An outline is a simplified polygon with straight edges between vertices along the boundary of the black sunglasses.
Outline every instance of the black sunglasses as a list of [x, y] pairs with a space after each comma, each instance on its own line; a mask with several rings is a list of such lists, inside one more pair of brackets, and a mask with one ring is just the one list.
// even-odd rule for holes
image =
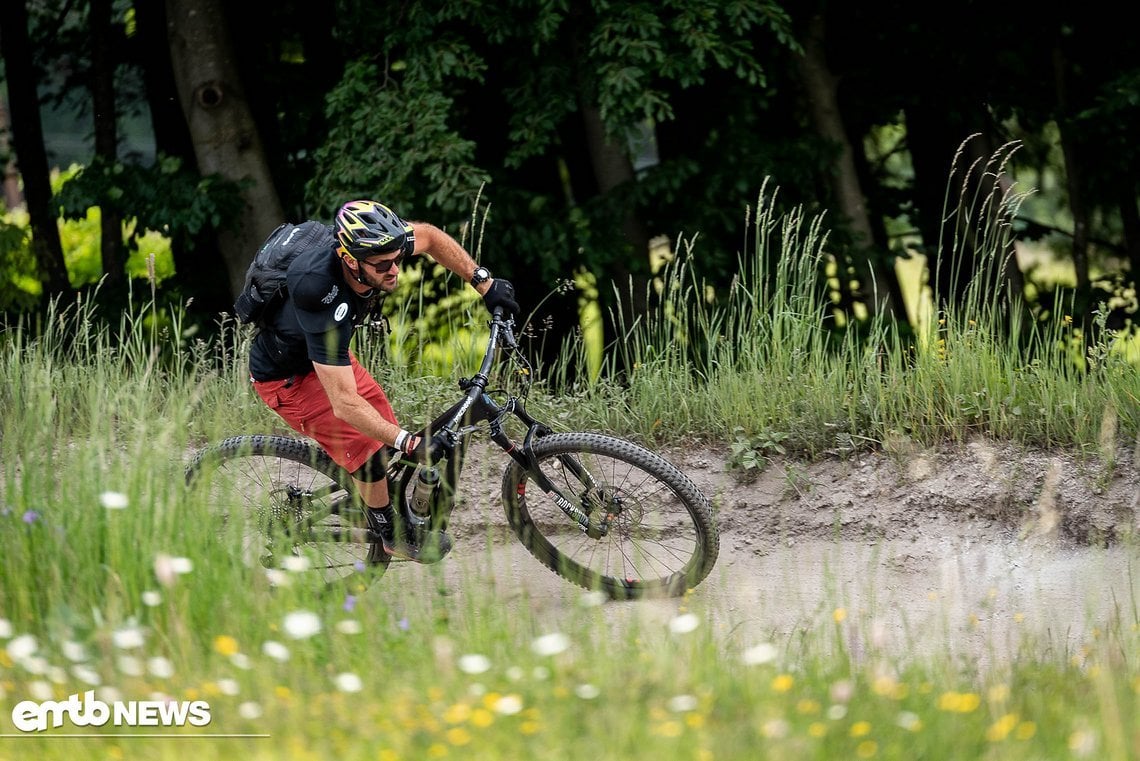
[[394, 258], [378, 262], [373, 262], [362, 259], [358, 260], [362, 263], [367, 264], [373, 268], [376, 273], [381, 274], [388, 272], [395, 266], [400, 265], [405, 258], [406, 252], [402, 250]]

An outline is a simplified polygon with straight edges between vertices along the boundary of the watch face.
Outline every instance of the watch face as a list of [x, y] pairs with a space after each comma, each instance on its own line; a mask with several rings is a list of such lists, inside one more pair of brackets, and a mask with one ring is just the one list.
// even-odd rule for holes
[[478, 284], [483, 282], [490, 278], [491, 274], [487, 268], [480, 266], [475, 269], [471, 280], [472, 284]]

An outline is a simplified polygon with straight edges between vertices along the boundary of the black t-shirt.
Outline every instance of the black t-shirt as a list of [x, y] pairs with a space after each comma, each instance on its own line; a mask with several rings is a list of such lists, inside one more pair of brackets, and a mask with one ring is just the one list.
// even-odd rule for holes
[[327, 247], [298, 254], [287, 271], [288, 296], [275, 314], [267, 316], [266, 324], [253, 339], [250, 355], [250, 374], [257, 381], [275, 380], [312, 372], [313, 363], [346, 366], [350, 364], [349, 347], [354, 329], [378, 308], [378, 299], [358, 296], [349, 286], [334, 247]]

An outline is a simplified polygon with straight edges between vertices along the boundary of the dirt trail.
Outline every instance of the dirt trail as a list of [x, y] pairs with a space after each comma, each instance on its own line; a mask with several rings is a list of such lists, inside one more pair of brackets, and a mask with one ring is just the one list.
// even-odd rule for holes
[[[1112, 468], [1059, 453], [1033, 452], [981, 441], [958, 448], [932, 451], [896, 446], [891, 454], [878, 453], [817, 463], [775, 462], [752, 481], [742, 481], [724, 469], [726, 453], [708, 448], [665, 452], [713, 501], [723, 537], [718, 566], [686, 603], [732, 646], [746, 647], [760, 641], [786, 642], [797, 630], [832, 624], [837, 619], [847, 647], [913, 655], [947, 652], [978, 663], [1004, 660], [1026, 645], [1071, 654], [1098, 629], [1118, 623], [1129, 629], [1140, 620], [1140, 483], [1133, 451], [1121, 449]], [[517, 543], [505, 538], [498, 492], [502, 460], [475, 447], [464, 480], [468, 485], [452, 521], [460, 542], [439, 569], [394, 564], [378, 593], [395, 599], [411, 584], [432, 584], [437, 572], [447, 581], [479, 574], [505, 599], [540, 612], [554, 629], [563, 616], [574, 615], [581, 592], [541, 566]], [[606, 605], [605, 614], [617, 622], [631, 617], [664, 623], [677, 614], [679, 602], [671, 600]]]

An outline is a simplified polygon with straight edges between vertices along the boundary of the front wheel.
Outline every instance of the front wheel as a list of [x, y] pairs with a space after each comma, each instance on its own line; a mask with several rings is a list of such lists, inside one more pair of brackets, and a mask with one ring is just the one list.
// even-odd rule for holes
[[[531, 473], [513, 461], [503, 475], [503, 499], [511, 527], [525, 547], [541, 562], [572, 583], [603, 592], [612, 599], [631, 599], [657, 595], [680, 595], [699, 584], [711, 571], [719, 552], [719, 539], [707, 498], [683, 473], [663, 458], [636, 444], [609, 436], [587, 433], [555, 433], [537, 439], [532, 448], [539, 468], [557, 490], [549, 495], [534, 487]], [[583, 527], [556, 503], [562, 498], [589, 517], [589, 526]]]

